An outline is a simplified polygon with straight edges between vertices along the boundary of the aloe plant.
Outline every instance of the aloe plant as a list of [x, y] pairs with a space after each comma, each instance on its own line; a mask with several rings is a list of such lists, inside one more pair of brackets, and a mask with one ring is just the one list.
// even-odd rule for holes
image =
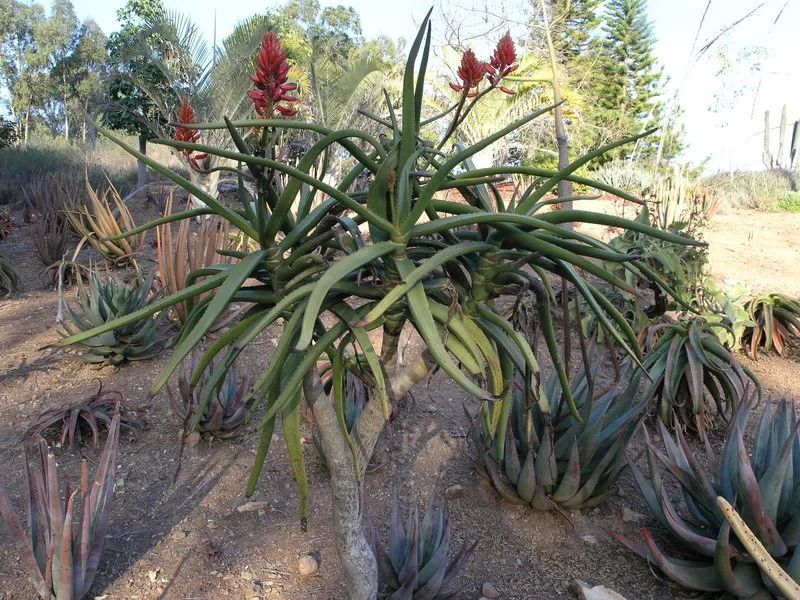
[[[208, 434], [219, 439], [231, 438], [243, 433], [250, 416], [249, 408], [243, 400], [249, 390], [249, 380], [245, 377], [238, 377], [235, 368], [231, 367], [219, 387], [212, 386], [210, 382], [211, 374], [208, 370], [203, 379], [194, 387], [190, 382], [191, 373], [198, 359], [195, 355], [188, 366], [183, 368], [178, 376], [178, 389], [175, 393], [170, 386], [166, 388], [172, 409], [184, 425], [185, 434], [191, 431]], [[210, 402], [205, 401], [206, 396], [210, 397]]]
[[41, 438], [37, 446], [38, 455], [32, 466], [26, 458], [23, 472], [25, 485], [25, 500], [28, 530], [24, 530], [15, 513], [5, 489], [0, 483], [0, 512], [20, 550], [22, 565], [42, 600], [80, 600], [88, 593], [98, 569], [110, 518], [112, 498], [116, 474], [120, 420], [116, 415], [112, 421], [93, 481], [90, 482], [88, 460], [82, 459], [80, 487], [72, 491], [67, 480], [63, 502], [59, 491], [57, 466], [53, 454]]
[[22, 287], [20, 276], [16, 269], [10, 261], [1, 255], [0, 256], [0, 298], [16, 293]]
[[549, 510], [557, 506], [565, 508], [587, 507], [599, 504], [606, 498], [624, 465], [624, 450], [644, 414], [644, 401], [635, 401], [639, 377], [628, 372], [622, 379], [631, 381], [623, 390], [611, 389], [595, 397], [592, 382], [597, 370], [596, 366], [588, 373], [584, 372], [571, 384], [572, 396], [583, 419], [583, 423], [575, 419], [564, 407], [562, 388], [557, 378], [551, 378], [540, 393], [545, 400], [544, 408], [531, 397], [518, 376], [509, 396], [503, 402], [490, 406], [484, 405], [479, 417], [480, 423], [472, 428], [473, 439], [480, 453], [481, 464], [493, 487], [501, 497], [516, 504], [526, 504], [537, 510]]
[[[756, 560], [731, 539], [729, 523], [717, 503], [717, 496], [724, 498], [737, 510], [758, 541], [795, 581], [800, 581], [800, 553], [798, 549], [800, 516], [800, 442], [798, 438], [799, 421], [793, 404], [782, 400], [774, 411], [765, 409], [754, 437], [753, 451], [749, 456], [742, 437], [752, 409], [752, 401], [742, 402], [737, 410], [720, 457], [716, 456], [710, 446], [706, 445], [706, 467], [692, 452], [679, 429], [673, 439], [662, 422], [660, 428], [664, 449], [662, 453], [648, 437], [646, 448], [650, 481], [632, 464], [633, 473], [647, 503], [659, 523], [671, 536], [670, 550], [680, 552], [680, 559], [663, 553], [647, 529], [643, 530], [644, 544], [613, 533], [616, 539], [682, 586], [708, 592], [726, 592], [736, 597], [749, 598], [774, 589], [769, 579], [760, 575]], [[685, 501], [688, 513], [679, 512], [667, 492], [661, 469], [670, 473], [677, 483]]]
[[122, 394], [115, 390], [103, 391], [102, 381], [96, 393], [77, 402], [67, 403], [44, 410], [24, 435], [28, 438], [42, 437], [52, 428], [60, 426], [59, 442], [63, 445], [68, 444], [71, 448], [89, 434], [91, 435], [93, 447], [98, 448], [101, 427], [110, 428], [115, 416], [119, 417], [120, 425], [131, 430], [142, 429], [145, 424], [141, 412], [124, 400]]
[[[66, 304], [68, 320], [63, 323], [65, 337], [98, 330], [110, 323], [118, 324], [95, 335], [85, 336], [79, 344], [84, 350], [81, 356], [86, 362], [117, 365], [127, 361], [148, 359], [156, 355], [171, 343], [170, 336], [163, 326], [164, 312], [154, 318], [148, 309], [157, 303], [149, 298], [151, 292], [154, 272], [145, 280], [140, 277], [135, 286], [122, 282], [110, 274], [104, 279], [96, 272], [91, 272], [89, 279], [89, 288], [85, 286], [79, 276], [75, 309]], [[131, 321], [130, 315], [139, 315]]]
[[[214, 265], [188, 273], [185, 288], [119, 318], [67, 337], [64, 344], [80, 343], [209, 292], [195, 304], [184, 324], [179, 342], [150, 391], [157, 393], [184, 359], [198, 347], [215, 322], [234, 303], [251, 303], [243, 317], [207, 346], [189, 380], [195, 386], [214, 360], [209, 384], [218, 385], [233, 362], [263, 331], [280, 320], [284, 324], [274, 352], [255, 380], [249, 402], [266, 407], [260, 422], [261, 438], [246, 492], [252, 495], [271, 443], [276, 419], [280, 414], [291, 465], [299, 490], [302, 525], [309, 495], [300, 435], [300, 392], [311, 409], [327, 453], [335, 452], [331, 480], [337, 505], [337, 535], [350, 596], [369, 599], [374, 588], [374, 558], [358, 528], [361, 475], [390, 414], [392, 398], [398, 398], [438, 367], [471, 396], [497, 401], [509, 387], [512, 368], [533, 374], [539, 369], [531, 347], [507, 319], [491, 307], [492, 299], [528, 288], [537, 281], [527, 266], [547, 282], [554, 275], [569, 281], [625, 351], [640, 360], [634, 331], [587, 274], [621, 290], [634, 291], [625, 281], [607, 271], [597, 261], [636, 261], [563, 223], [592, 223], [630, 229], [681, 245], [699, 242], [637, 222], [581, 210], [549, 211], [546, 195], [562, 181], [569, 180], [638, 202], [634, 197], [574, 174], [602, 153], [641, 137], [636, 136], [602, 147], [558, 171], [518, 165], [476, 168], [471, 157], [553, 109], [546, 106], [467, 147], [447, 145], [472, 106], [509, 83], [499, 75], [514, 68], [515, 51], [506, 42], [490, 66], [479, 60], [460, 72], [449, 111], [427, 116], [422, 111], [431, 36], [428, 15], [410, 47], [399, 102], [389, 98], [381, 115], [368, 115], [385, 134], [377, 137], [358, 129], [335, 130], [295, 119], [299, 98], [289, 77], [290, 65], [278, 39], [268, 33], [262, 42], [250, 95], [259, 118], [211, 123], [174, 123], [175, 137], [154, 142], [177, 149], [189, 160], [197, 153], [223, 162], [239, 180], [239, 206], [233, 208], [101, 128], [100, 132], [202, 202], [203, 206], [164, 217], [115, 237], [135, 236], [157, 225], [214, 213], [254, 241], [255, 247], [224, 251], [239, 261], [231, 265]], [[352, 437], [324, 392], [317, 367], [320, 357], [342, 356], [347, 348], [375, 379], [375, 398], [357, 419]], [[418, 331], [425, 345], [422, 353], [400, 372], [395, 367], [400, 333], [407, 326]], [[515, 173], [530, 176], [533, 183], [511, 198], [502, 197], [494, 183]], [[227, 132], [230, 141], [220, 147], [198, 143], [193, 132]], [[296, 163], [284, 158], [293, 139], [314, 140]], [[564, 391], [566, 405], [578, 421], [583, 419], [567, 387]], [[465, 202], [439, 200], [443, 190], [456, 190]], [[541, 327], [550, 348], [557, 338], [551, 323]], [[327, 155], [349, 156], [332, 169]], [[253, 195], [242, 185], [246, 175], [256, 182]], [[557, 353], [550, 353], [561, 376], [565, 370]], [[368, 334], [381, 328], [380, 346]], [[538, 391], [531, 376], [522, 383]]]
[[449, 559], [451, 536], [450, 516], [447, 506], [440, 507], [430, 502], [421, 523], [415, 510], [404, 524], [401, 518], [398, 501], [395, 496], [391, 518], [388, 549], [380, 545], [377, 530], [372, 530], [372, 543], [378, 557], [381, 581], [385, 584], [391, 600], [442, 600], [453, 597], [458, 593], [448, 589], [459, 572], [467, 563], [476, 546], [477, 542], [466, 542], [453, 558]]
[[651, 378], [644, 395], [657, 401], [659, 416], [666, 423], [676, 428], [685, 427], [703, 436], [714, 413], [708, 409], [710, 404], [715, 410], [716, 416], [728, 421], [738, 405], [753, 393], [761, 397], [761, 386], [755, 374], [748, 368], [740, 363], [720, 341], [714, 328], [728, 328], [724, 323], [708, 323], [701, 319], [688, 318], [677, 322], [660, 323], [649, 327], [644, 343], [652, 348], [645, 358], [644, 366]]
[[782, 356], [789, 347], [797, 347], [800, 342], [800, 299], [793, 298], [782, 294], [770, 294], [749, 300], [745, 306], [752, 325], [746, 328], [742, 336], [742, 343], [753, 360], [757, 359], [759, 348], [768, 353], [773, 351]]

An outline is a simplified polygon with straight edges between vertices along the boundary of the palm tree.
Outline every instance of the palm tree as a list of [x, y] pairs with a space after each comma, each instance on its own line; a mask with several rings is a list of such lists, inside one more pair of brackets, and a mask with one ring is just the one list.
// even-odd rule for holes
[[[253, 86], [248, 76], [255, 71], [255, 59], [264, 33], [282, 27], [272, 15], [254, 15], [238, 23], [231, 34], [224, 39], [219, 48], [213, 48], [203, 37], [189, 16], [173, 11], [167, 11], [147, 20], [138, 45], [132, 51], [131, 59], [140, 60], [145, 57], [155, 65], [170, 84], [168, 90], [148, 86], [147, 82], [134, 79], [134, 83], [147, 94], [166, 122], [176, 122], [182, 98], [189, 98], [195, 113], [196, 122], [221, 121], [224, 116], [234, 120], [252, 116], [252, 102], [246, 93]], [[322, 55], [306, 38], [296, 31], [280, 34], [293, 66], [289, 77], [298, 84], [302, 103], [300, 109], [301, 117], [335, 129], [351, 124], [362, 106], [369, 106], [379, 100], [381, 86], [397, 71], [394, 66], [381, 59], [355, 51], [344, 64], [339, 64]], [[199, 171], [188, 164], [192, 181], [209, 191], [216, 191], [221, 171], [226, 168], [224, 160], [209, 155], [201, 161]], [[223, 147], [231, 142], [226, 130], [203, 130], [203, 143]], [[173, 132], [153, 121], [151, 128], [158, 137], [172, 137]], [[326, 156], [323, 161], [326, 170], [337, 167], [337, 156]], [[186, 156], [178, 155], [186, 162]]]

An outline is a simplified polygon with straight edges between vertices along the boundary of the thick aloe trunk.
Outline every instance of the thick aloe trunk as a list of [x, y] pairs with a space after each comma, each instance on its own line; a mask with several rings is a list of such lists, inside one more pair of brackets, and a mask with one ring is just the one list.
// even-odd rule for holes
[[333, 407], [324, 392], [318, 373], [314, 371], [304, 380], [304, 394], [307, 402], [312, 411], [325, 451], [330, 472], [336, 541], [345, 576], [345, 582], [349, 600], [376, 600], [378, 584], [377, 562], [365, 535], [362, 523], [361, 488], [351, 453], [340, 431]]
[[[303, 391], [306, 402], [311, 410], [324, 448], [330, 475], [336, 545], [345, 574], [345, 582], [349, 600], [373, 600], [377, 599], [378, 581], [377, 561], [365, 534], [363, 526], [363, 483], [366, 469], [380, 435], [386, 424], [379, 402], [369, 402], [357, 423], [354, 437], [359, 453], [358, 465], [354, 464], [352, 452], [341, 432], [333, 406], [325, 394], [318, 373], [314, 370], [304, 378]], [[403, 396], [430, 373], [435, 363], [426, 350], [416, 361], [390, 381], [391, 399], [395, 400]]]

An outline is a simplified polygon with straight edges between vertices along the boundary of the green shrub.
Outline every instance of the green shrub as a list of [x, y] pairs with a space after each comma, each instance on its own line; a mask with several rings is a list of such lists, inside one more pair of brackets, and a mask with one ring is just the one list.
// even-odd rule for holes
[[796, 191], [790, 191], [784, 193], [778, 197], [774, 208], [776, 211], [785, 212], [796, 213], [800, 212], [800, 192]]
[[16, 125], [13, 121], [1, 118], [0, 119], [0, 149], [7, 148], [15, 144], [18, 138], [16, 127]]

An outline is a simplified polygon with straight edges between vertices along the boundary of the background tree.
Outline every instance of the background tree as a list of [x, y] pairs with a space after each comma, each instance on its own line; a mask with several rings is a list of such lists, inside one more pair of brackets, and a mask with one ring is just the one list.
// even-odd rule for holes
[[[663, 103], [659, 97], [659, 88], [663, 80], [654, 51], [655, 41], [651, 23], [648, 18], [646, 0], [608, 0], [606, 4], [606, 19], [603, 27], [602, 56], [599, 67], [601, 76], [595, 99], [601, 112], [597, 114], [603, 122], [611, 124], [613, 129], [627, 135], [638, 133], [659, 124], [663, 110]], [[653, 141], [644, 141], [638, 147], [640, 152], [645, 155], [654, 153]], [[617, 156], [626, 156], [631, 150], [619, 150]]]
[[[146, 154], [148, 139], [154, 137], [154, 122], [158, 122], [160, 118], [156, 107], [149, 94], [135, 82], [144, 83], [154, 89], [169, 90], [169, 83], [147, 57], [132, 57], [132, 49], [140, 43], [146, 19], [153, 19], [164, 13], [162, 0], [128, 0], [124, 7], [119, 10], [117, 14], [120, 29], [110, 35], [108, 42], [109, 67], [113, 70], [107, 84], [108, 107], [103, 116], [103, 123], [113, 129], [121, 130], [138, 136], [140, 153]], [[144, 162], [138, 161], [137, 190], [147, 185], [147, 171]]]
[[100, 110], [105, 98], [105, 82], [108, 76], [107, 53], [107, 37], [94, 20], [87, 20], [80, 28], [74, 52], [66, 61], [71, 89], [71, 99], [68, 109], [81, 123], [81, 138], [84, 143], [94, 140], [94, 130], [91, 120], [87, 120], [87, 115], [91, 116]]
[[34, 106], [37, 93], [41, 88], [41, 81], [37, 70], [32, 66], [35, 61], [36, 43], [34, 33], [45, 17], [44, 9], [41, 5], [22, 2], [14, 0], [0, 0], [0, 81], [8, 92], [9, 97], [6, 103], [14, 120], [18, 123], [18, 128], [24, 143], [28, 140], [31, 112]]

